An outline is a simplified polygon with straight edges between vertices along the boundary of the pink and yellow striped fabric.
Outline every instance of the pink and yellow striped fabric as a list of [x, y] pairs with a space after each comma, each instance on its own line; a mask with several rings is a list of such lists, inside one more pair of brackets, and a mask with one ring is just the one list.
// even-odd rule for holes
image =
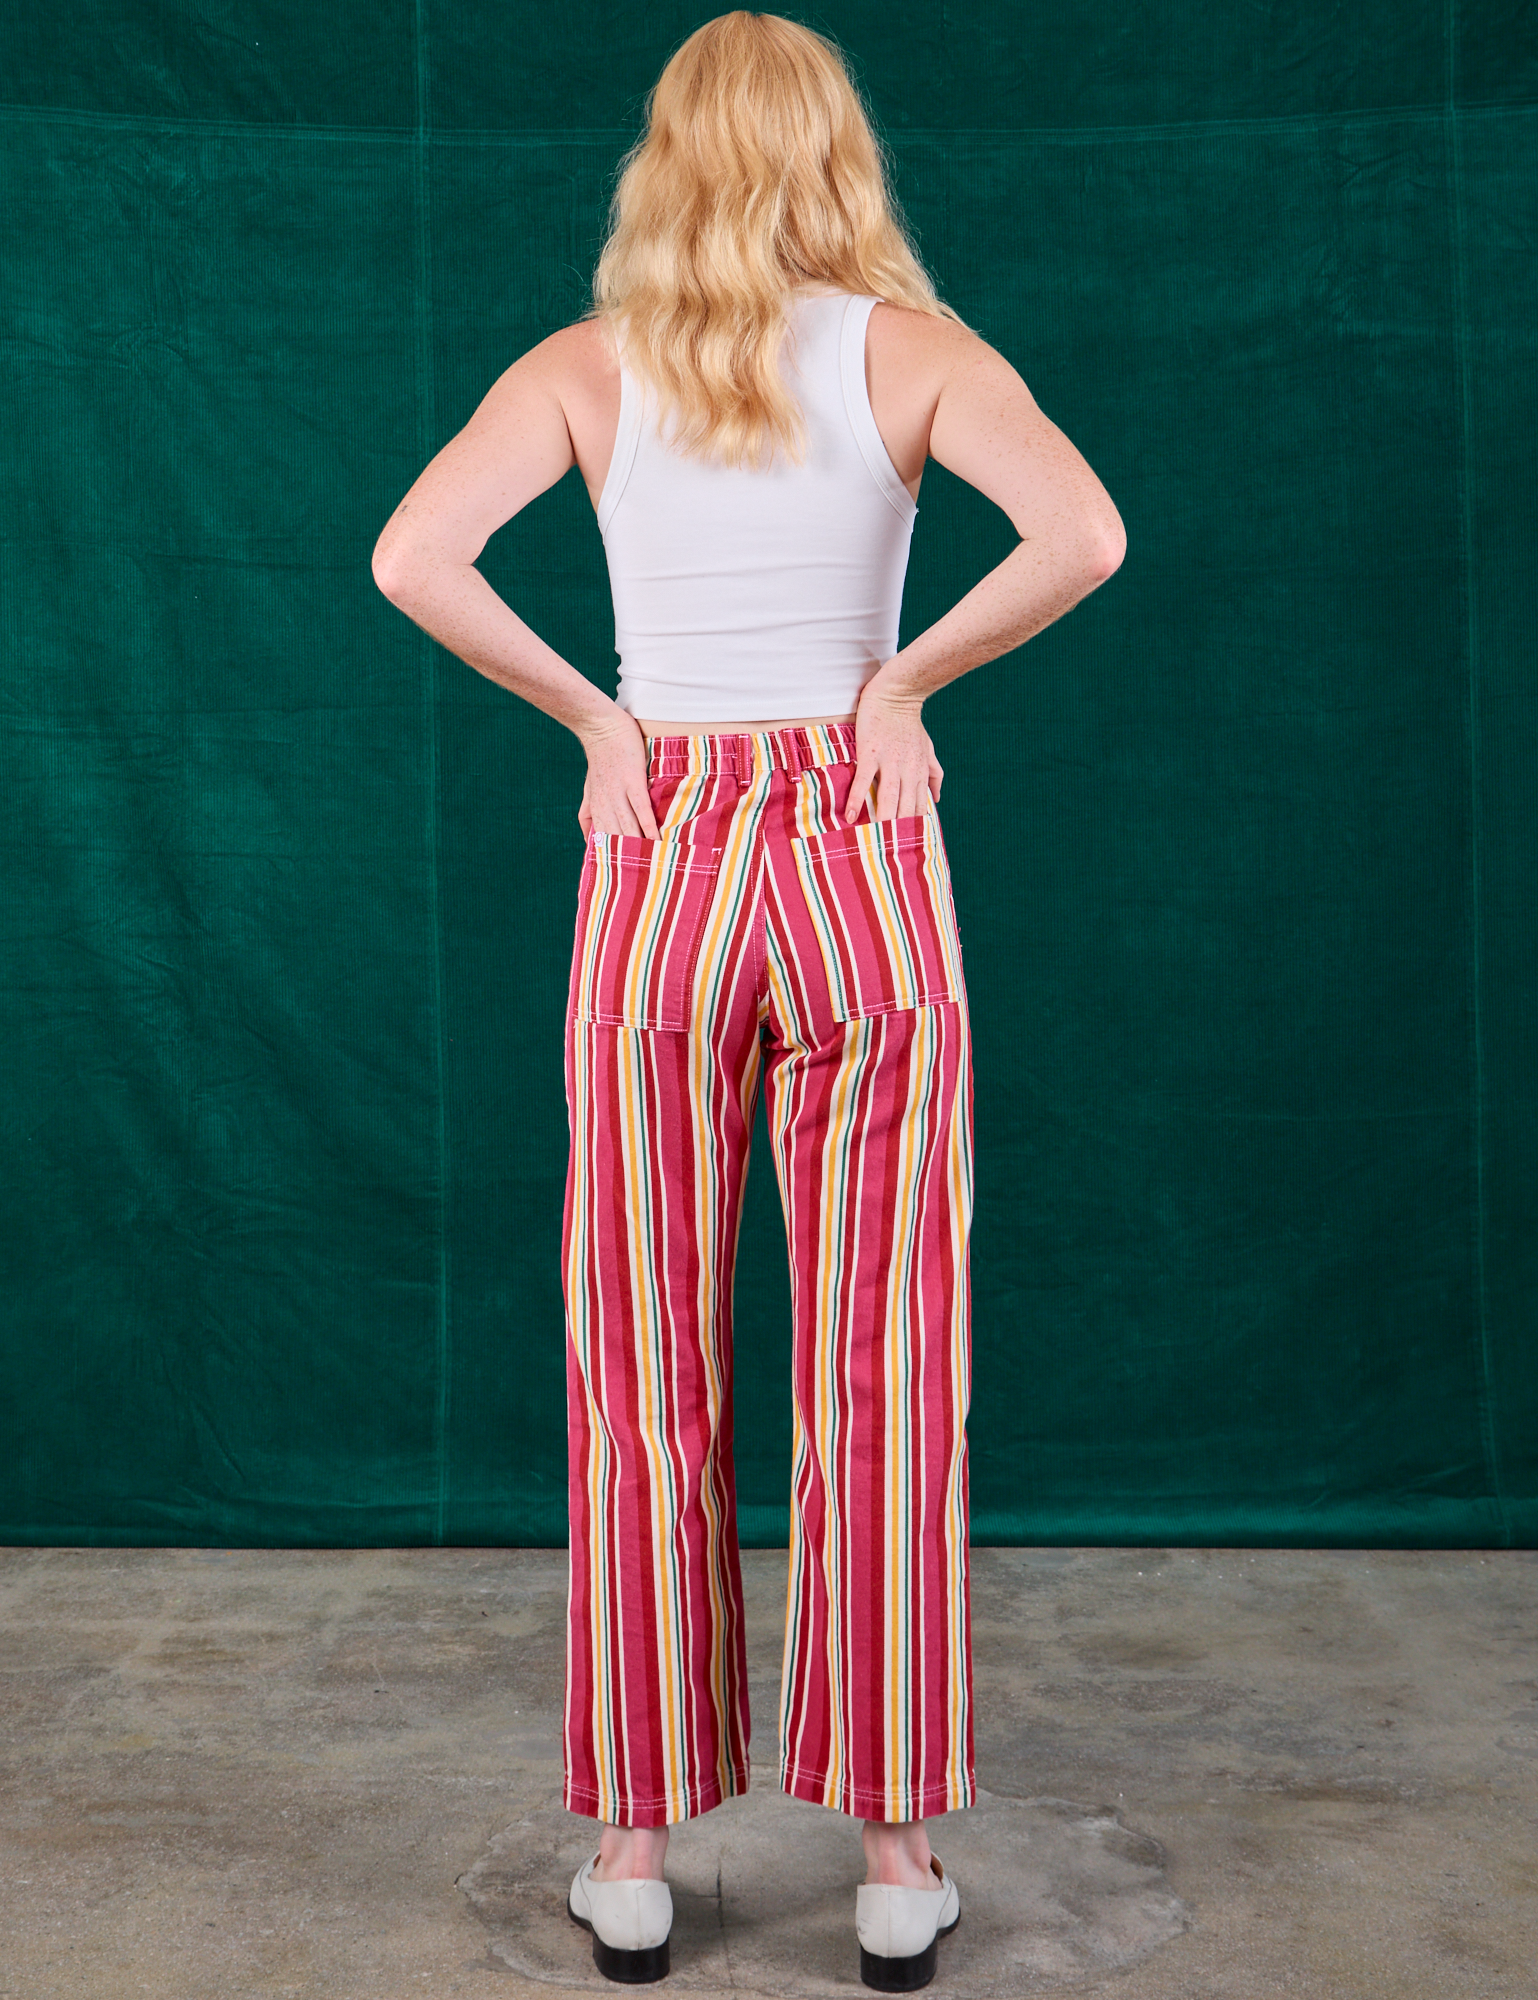
[[650, 739], [649, 783], [660, 837], [592, 835], [581, 876], [566, 1030], [566, 1084], [571, 1137], [563, 1232], [569, 1402], [570, 1580], [564, 1798], [568, 1809], [614, 1824], [668, 1825], [748, 1788], [749, 1713], [732, 1465], [732, 1278], [750, 1136], [762, 1084], [791, 1256], [794, 1411], [790, 1566], [779, 1718], [779, 1784], [789, 1793], [859, 1817], [902, 1821], [973, 1802], [966, 1416], [970, 1389], [971, 1054], [960, 949], [938, 813], [843, 824], [856, 748], [852, 725]]

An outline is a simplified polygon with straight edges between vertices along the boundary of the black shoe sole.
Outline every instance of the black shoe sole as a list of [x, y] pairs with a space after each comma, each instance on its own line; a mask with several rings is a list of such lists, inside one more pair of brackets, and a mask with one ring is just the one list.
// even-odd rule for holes
[[670, 1970], [670, 1939], [665, 1939], [657, 1946], [635, 1951], [628, 1951], [610, 1946], [600, 1938], [589, 1921], [577, 1915], [568, 1898], [567, 1909], [571, 1920], [591, 1934], [594, 1962], [601, 1973], [613, 1982], [630, 1984], [653, 1983], [667, 1976]]
[[885, 1992], [911, 1992], [927, 1986], [935, 1976], [937, 1968], [937, 1945], [939, 1937], [950, 1935], [959, 1922], [958, 1918], [936, 1932], [936, 1936], [922, 1952], [908, 1957], [896, 1958], [870, 1952], [862, 1945], [860, 1949], [861, 1979], [866, 1986]]

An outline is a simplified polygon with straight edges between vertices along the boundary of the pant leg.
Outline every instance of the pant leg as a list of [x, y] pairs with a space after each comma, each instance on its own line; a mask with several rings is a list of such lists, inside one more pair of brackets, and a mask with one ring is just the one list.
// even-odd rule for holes
[[729, 773], [695, 772], [651, 784], [663, 841], [621, 836], [591, 847], [584, 865], [566, 1032], [566, 1077], [571, 1140], [563, 1233], [569, 1424], [570, 1581], [564, 1799], [568, 1809], [622, 1826], [670, 1825], [747, 1788], [750, 1726], [732, 1462], [731, 1287], [760, 1062], [754, 987], [752, 802]]
[[974, 1800], [966, 1435], [970, 1380], [969, 1240], [972, 1208], [972, 1088], [968, 1014], [944, 849], [936, 814], [842, 827], [851, 767], [845, 762], [803, 772], [785, 815], [768, 837], [768, 964], [773, 1040], [766, 1055], [769, 1122], [789, 1237], [794, 1305], [794, 1445], [790, 1572], [780, 1714], [781, 1785], [788, 1793], [864, 1818], [903, 1820], [965, 1806]]

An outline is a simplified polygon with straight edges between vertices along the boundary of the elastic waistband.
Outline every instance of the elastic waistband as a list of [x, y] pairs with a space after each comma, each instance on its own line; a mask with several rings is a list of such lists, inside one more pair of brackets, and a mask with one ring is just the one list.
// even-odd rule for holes
[[809, 767], [856, 761], [856, 729], [852, 722], [799, 726], [763, 731], [653, 735], [645, 738], [649, 748], [649, 770], [652, 775], [693, 774], [709, 770], [732, 772], [745, 779], [761, 768], [782, 768], [793, 774]]

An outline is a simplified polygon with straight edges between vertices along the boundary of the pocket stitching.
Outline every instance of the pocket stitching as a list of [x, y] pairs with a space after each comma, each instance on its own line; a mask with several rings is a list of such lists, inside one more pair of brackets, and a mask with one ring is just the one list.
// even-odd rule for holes
[[[690, 925], [682, 966], [669, 977], [669, 989], [676, 994], [676, 1018], [661, 1011], [667, 992], [659, 993], [656, 1018], [634, 1018], [632, 1014], [601, 1007], [595, 995], [608, 983], [601, 978], [603, 952], [595, 951], [585, 977], [580, 977], [582, 953], [590, 932], [594, 891], [590, 876], [577, 939], [578, 962], [573, 974], [575, 1019], [580, 1022], [662, 1033], [687, 1032], [692, 1024], [695, 973], [714, 901], [707, 886]], [[646, 850], [639, 852], [607, 845], [606, 859], [617, 881], [620, 869], [652, 871], [660, 854], [670, 849], [669, 867], [670, 879], [686, 875], [700, 876], [709, 885], [720, 875], [720, 850], [666, 837], [652, 841], [641, 835], [602, 835], [590, 833], [585, 868], [592, 870], [600, 841], [648, 840]]]
[[[962, 998], [960, 947], [949, 890], [948, 869], [935, 815], [929, 811], [888, 821], [868, 821], [796, 837], [792, 844], [802, 893], [811, 916], [836, 1021], [845, 1022], [957, 1002]], [[938, 986], [925, 977], [923, 953], [909, 949], [915, 961], [915, 994], [910, 998], [885, 998], [856, 1007], [850, 999], [841, 971], [824, 941], [824, 926], [830, 919], [812, 873], [811, 854], [814, 849], [860, 871], [871, 882], [872, 845], [891, 858], [918, 850], [925, 858], [919, 872], [924, 876], [932, 866], [937, 879], [923, 884], [924, 903], [933, 928], [933, 942], [941, 960]], [[891, 835], [871, 837], [869, 828], [893, 827]], [[912, 936], [898, 909], [897, 915], [904, 937]], [[913, 819], [912, 828], [902, 828], [901, 820]], [[840, 933], [847, 936], [847, 926], [840, 920]]]

